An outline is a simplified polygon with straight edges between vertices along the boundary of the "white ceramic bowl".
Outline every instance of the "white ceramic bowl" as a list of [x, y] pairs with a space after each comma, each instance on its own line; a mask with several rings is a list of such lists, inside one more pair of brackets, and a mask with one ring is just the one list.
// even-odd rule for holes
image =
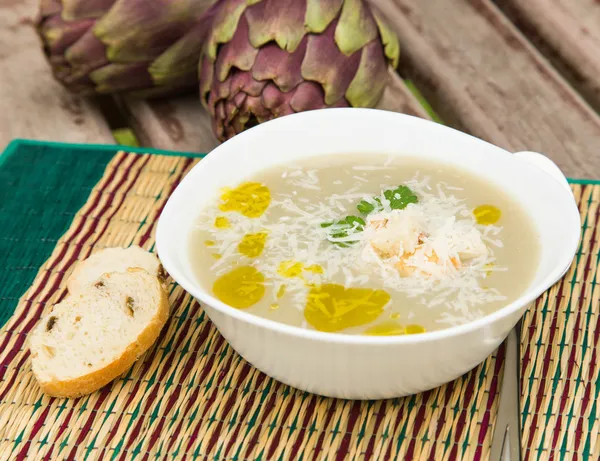
[[[199, 300], [210, 318], [225, 338], [242, 357], [273, 378], [300, 389], [327, 396], [358, 399], [371, 399], [397, 397], [424, 391], [455, 379], [481, 362], [500, 345], [531, 303], [558, 280], [568, 269], [576, 252], [580, 235], [580, 216], [573, 196], [564, 177], [555, 164], [540, 154], [528, 152], [514, 155], [486, 142], [438, 124], [402, 114], [368, 109], [326, 109], [287, 116], [262, 124], [235, 137], [216, 148], [187, 175], [171, 196], [159, 220], [157, 232], [157, 251], [166, 269], [181, 286]], [[234, 185], [268, 167], [302, 158], [327, 154], [345, 155], [351, 153], [380, 153], [423, 157], [453, 164], [485, 178], [518, 199], [537, 227], [541, 248], [541, 257], [535, 279], [519, 299], [486, 317], [464, 325], [418, 335], [390, 337], [356, 336], [312, 331], [277, 323], [225, 305], [200, 285], [193, 274], [188, 247], [190, 231], [201, 209], [218, 199], [220, 187]]]

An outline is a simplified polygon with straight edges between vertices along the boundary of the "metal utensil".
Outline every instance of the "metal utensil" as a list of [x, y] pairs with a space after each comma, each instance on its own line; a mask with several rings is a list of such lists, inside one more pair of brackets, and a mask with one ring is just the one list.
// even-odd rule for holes
[[[520, 321], [515, 328], [510, 332], [505, 342], [505, 356], [504, 373], [500, 391], [498, 413], [493, 436], [490, 457], [491, 461], [501, 461], [505, 459], [512, 461], [521, 461], [521, 441], [519, 400], [520, 396], [520, 354], [519, 350], [520, 332]], [[508, 453], [508, 457], [504, 458], [503, 453]]]

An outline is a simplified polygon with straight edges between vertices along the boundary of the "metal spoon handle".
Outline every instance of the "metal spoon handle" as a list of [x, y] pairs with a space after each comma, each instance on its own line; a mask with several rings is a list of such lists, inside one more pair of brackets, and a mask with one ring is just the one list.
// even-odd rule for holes
[[[502, 453], [508, 451], [510, 461], [521, 461], [521, 442], [519, 398], [520, 394], [520, 354], [519, 350], [520, 322], [509, 334], [505, 342], [505, 359], [503, 380], [501, 384], [497, 419], [494, 431], [490, 456], [491, 461], [503, 461]], [[508, 442], [508, 450], [503, 449]]]

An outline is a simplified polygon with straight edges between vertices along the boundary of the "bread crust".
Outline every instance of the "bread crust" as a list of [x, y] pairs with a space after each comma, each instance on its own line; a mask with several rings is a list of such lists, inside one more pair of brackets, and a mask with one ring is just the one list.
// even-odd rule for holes
[[[156, 279], [160, 294], [159, 306], [156, 314], [144, 329], [117, 359], [102, 368], [76, 378], [65, 380], [38, 381], [43, 392], [52, 397], [78, 397], [92, 393], [108, 384], [129, 369], [141, 355], [151, 347], [157, 339], [169, 316], [169, 310], [168, 295], [163, 285]], [[140, 268], [130, 268], [127, 272], [146, 271]]]

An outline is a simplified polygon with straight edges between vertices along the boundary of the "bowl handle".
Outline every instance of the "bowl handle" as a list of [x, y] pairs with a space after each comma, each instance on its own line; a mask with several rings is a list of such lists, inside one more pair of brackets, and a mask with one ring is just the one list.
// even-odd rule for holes
[[563, 185], [568, 190], [571, 195], [573, 195], [571, 188], [565, 176], [556, 164], [546, 156], [537, 152], [525, 151], [519, 152], [513, 154], [527, 162], [536, 166], [551, 176]]
[[[532, 164], [544, 171], [555, 179], [565, 188], [569, 191], [569, 195], [575, 200], [573, 192], [565, 176], [559, 168], [554, 162], [544, 155], [536, 152], [527, 151], [523, 151], [513, 154], [516, 156], [531, 164]], [[570, 262], [558, 278], [562, 278], [572, 265]]]

